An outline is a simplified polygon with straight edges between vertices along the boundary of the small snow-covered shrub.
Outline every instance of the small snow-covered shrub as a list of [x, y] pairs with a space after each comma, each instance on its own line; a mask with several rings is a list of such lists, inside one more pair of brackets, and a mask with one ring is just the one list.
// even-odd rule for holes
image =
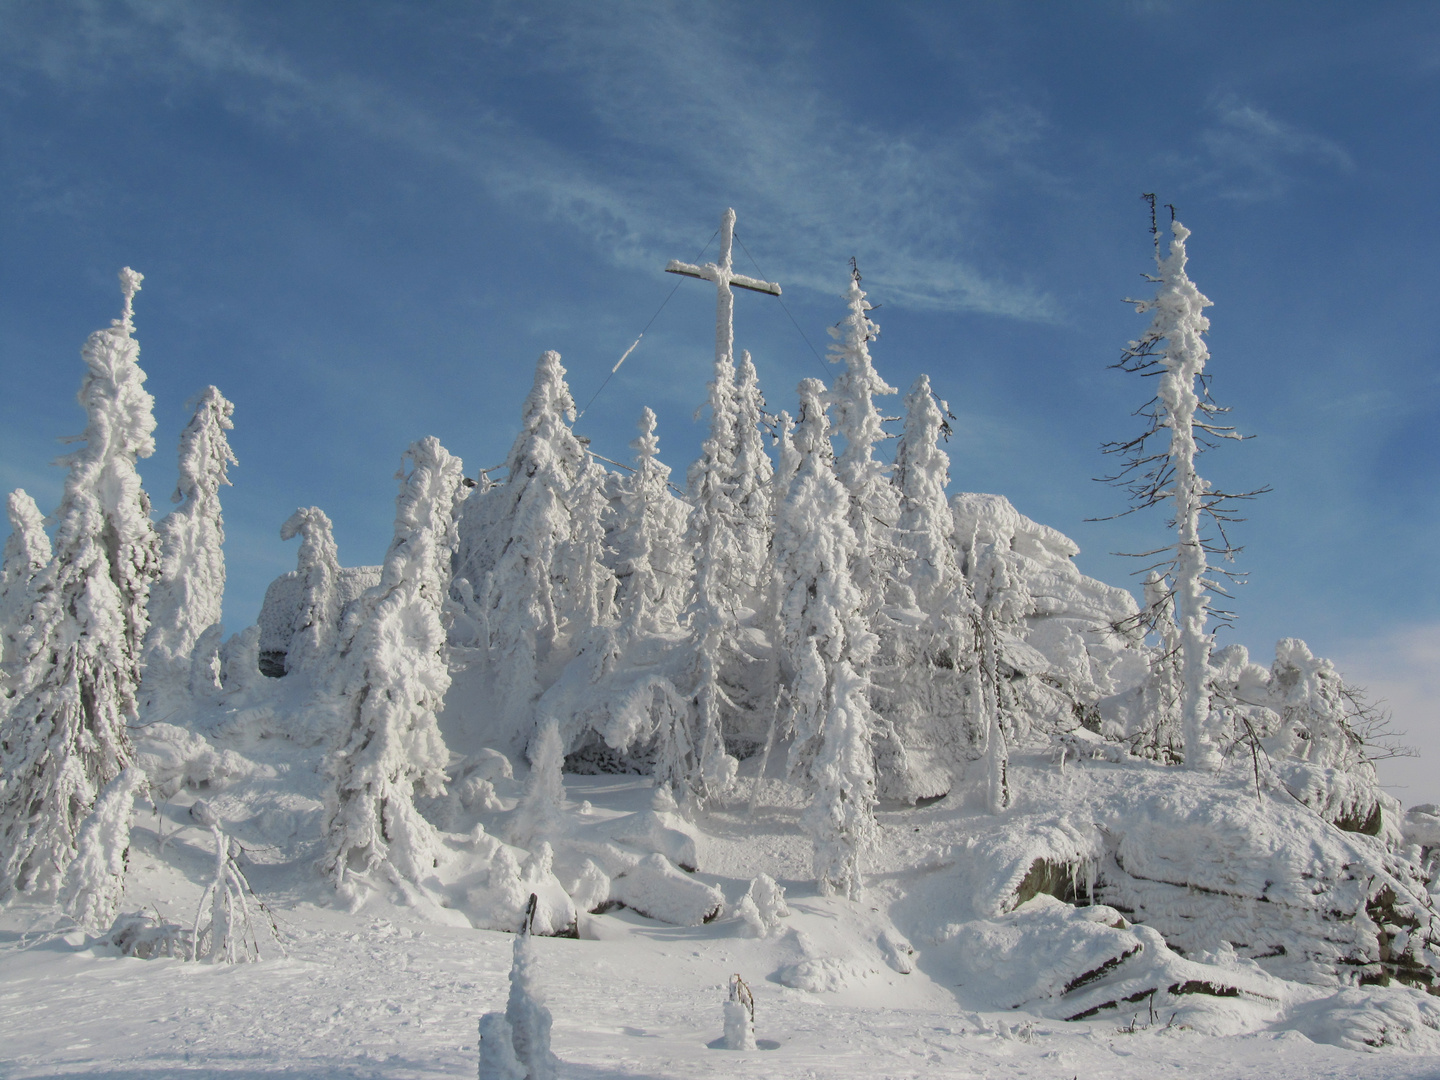
[[118, 915], [104, 939], [124, 955], [140, 959], [150, 959], [164, 957], [186, 960], [192, 956], [192, 930], [168, 921], [158, 915], [141, 911]]
[[719, 890], [683, 873], [659, 853], [648, 856], [612, 881], [611, 897], [640, 914], [678, 926], [697, 926], [715, 920], [724, 911], [724, 896]]
[[[238, 863], [241, 849], [238, 843], [223, 832], [215, 815], [203, 801], [197, 801], [191, 808], [192, 817], [210, 828], [215, 846], [215, 868], [213, 878], [204, 891], [198, 906], [191, 938], [191, 959], [198, 960], [205, 950], [211, 963], [259, 960], [261, 956], [259, 938], [254, 926], [247, 894], [254, 900], [257, 908], [266, 918], [271, 937], [284, 953], [284, 949], [269, 911], [255, 894]], [[205, 922], [207, 904], [209, 921]]]
[[750, 935], [759, 938], [768, 937], [779, 929], [779, 920], [791, 914], [784, 900], [784, 889], [768, 875], [763, 873], [751, 881], [746, 893], [737, 905], [736, 913], [744, 922]]
[[593, 860], [587, 858], [582, 868], [580, 876], [575, 883], [568, 891], [577, 908], [585, 912], [596, 913], [606, 905], [610, 898], [611, 880]]

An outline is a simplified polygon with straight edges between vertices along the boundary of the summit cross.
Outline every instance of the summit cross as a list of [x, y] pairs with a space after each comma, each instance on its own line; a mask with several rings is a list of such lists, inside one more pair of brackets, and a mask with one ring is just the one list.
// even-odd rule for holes
[[716, 283], [717, 290], [716, 363], [733, 362], [733, 299], [732, 286], [776, 296], [781, 296], [781, 285], [735, 273], [732, 267], [732, 246], [736, 216], [734, 209], [727, 209], [722, 219], [720, 231], [721, 243], [718, 262], [698, 266], [671, 259], [665, 271]]

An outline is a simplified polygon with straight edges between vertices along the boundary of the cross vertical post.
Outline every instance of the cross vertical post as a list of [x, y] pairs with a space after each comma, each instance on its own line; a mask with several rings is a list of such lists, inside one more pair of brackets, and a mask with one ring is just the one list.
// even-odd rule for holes
[[667, 272], [714, 282], [717, 288], [716, 364], [733, 363], [733, 297], [732, 286], [776, 296], [782, 295], [780, 285], [733, 272], [732, 249], [736, 216], [734, 209], [730, 207], [723, 215], [720, 229], [721, 243], [718, 261], [699, 266], [671, 260], [666, 268]]

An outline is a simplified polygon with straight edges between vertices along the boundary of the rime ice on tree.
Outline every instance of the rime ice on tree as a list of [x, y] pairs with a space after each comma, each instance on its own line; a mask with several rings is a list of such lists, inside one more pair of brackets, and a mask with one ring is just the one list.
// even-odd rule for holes
[[224, 532], [219, 495], [220, 487], [229, 485], [227, 466], [238, 463], [229, 446], [225, 432], [233, 429], [233, 405], [212, 385], [199, 394], [193, 416], [180, 439], [179, 480], [171, 500], [179, 505], [156, 527], [161, 539], [161, 570], [150, 596], [150, 627], [145, 644], [145, 695], [152, 703], [162, 684], [182, 683], [188, 678], [191, 655], [201, 635], [220, 620], [225, 581]]
[[813, 792], [802, 821], [813, 843], [815, 875], [823, 892], [858, 897], [861, 887], [861, 860], [875, 838], [875, 788], [869, 682], [863, 673], [877, 646], [862, 613], [863, 598], [849, 575], [857, 541], [848, 521], [849, 496], [835, 475], [822, 382], [808, 378], [800, 383], [801, 417], [796, 443], [800, 461], [776, 521], [777, 633], [794, 716], [794, 739], [790, 751], [790, 771]]
[[327, 798], [325, 871], [338, 888], [345, 889], [347, 876], [356, 866], [369, 870], [384, 864], [411, 882], [418, 882], [434, 867], [441, 847], [433, 827], [421, 817], [413, 802], [417, 792], [431, 796], [443, 793], [448, 755], [435, 718], [451, 681], [443, 654], [445, 635], [439, 616], [447, 589], [448, 565], [454, 542], [453, 506], [462, 466], [432, 437], [413, 443], [404, 458], [410, 464], [396, 501], [395, 533], [382, 570], [380, 584], [362, 596], [356, 618], [346, 620], [350, 638], [343, 643], [339, 663], [343, 691], [350, 699], [351, 727], [345, 742], [326, 766], [333, 783]]
[[[1209, 576], [1208, 552], [1232, 558], [1236, 551], [1224, 533], [1226, 523], [1237, 519], [1226, 509], [1232, 501], [1261, 493], [1226, 494], [1216, 490], [1196, 472], [1196, 456], [1215, 438], [1239, 439], [1233, 428], [1218, 425], [1213, 418], [1224, 411], [1210, 399], [1204, 371], [1209, 354], [1202, 338], [1210, 324], [1203, 312], [1211, 303], [1186, 275], [1188, 228], [1172, 219], [1170, 251], [1163, 258], [1156, 244], [1157, 290], [1155, 298], [1133, 302], [1138, 313], [1155, 313], [1142, 338], [1130, 343], [1116, 366], [1126, 371], [1160, 374], [1155, 399], [1139, 412], [1148, 420], [1148, 429], [1132, 440], [1105, 444], [1104, 451], [1121, 454], [1122, 467], [1110, 480], [1128, 485], [1134, 510], [1173, 500], [1176, 536], [1167, 565], [1175, 607], [1180, 671], [1180, 719], [1186, 768], [1216, 770], [1223, 761], [1216, 743], [1217, 718], [1212, 716], [1209, 666], [1213, 637], [1207, 630], [1211, 592], [1222, 591]], [[1168, 431], [1168, 443], [1163, 450], [1152, 450], [1149, 439]], [[1202, 518], [1216, 528], [1218, 540], [1202, 535]]]
[[75, 853], [81, 825], [102, 790], [131, 763], [132, 752], [126, 724], [134, 720], [147, 592], [158, 569], [158, 545], [149, 517], [149, 502], [135, 468], [136, 460], [153, 452], [153, 398], [144, 390], [132, 318], [132, 302], [142, 276], [127, 268], [120, 273], [124, 302], [122, 317], [89, 337], [81, 353], [87, 367], [79, 397], [88, 419], [82, 446], [62, 459], [70, 466], [56, 520], [54, 557], [33, 581], [35, 601], [29, 619], [34, 638], [16, 678], [17, 695], [0, 721], [0, 746], [5, 753], [0, 779], [0, 902], [19, 892], [55, 893]]

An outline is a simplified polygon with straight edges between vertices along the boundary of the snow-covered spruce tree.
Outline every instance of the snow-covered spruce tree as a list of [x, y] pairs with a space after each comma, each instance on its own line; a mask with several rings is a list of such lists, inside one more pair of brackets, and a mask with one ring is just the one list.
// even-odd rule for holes
[[[900, 501], [895, 537], [903, 558], [900, 574], [908, 616], [894, 627], [892, 642], [878, 674], [885, 685], [887, 706], [907, 748], [912, 774], [928, 766], [929, 776], [908, 776], [899, 797], [928, 796], [948, 791], [948, 773], [961, 756], [969, 735], [966, 684], [973, 674], [974, 621], [979, 611], [957, 557], [954, 519], [945, 491], [949, 481], [949, 459], [939, 442], [948, 431], [944, 403], [936, 400], [927, 375], [919, 375], [906, 397], [904, 428], [895, 453], [894, 482]], [[919, 761], [926, 749], [943, 760], [927, 763]]]
[[846, 297], [847, 317], [828, 331], [837, 341], [828, 348], [830, 362], [844, 365], [844, 370], [836, 378], [830, 396], [835, 408], [835, 431], [846, 443], [836, 462], [836, 472], [851, 496], [849, 522], [856, 538], [853, 578], [862, 595], [866, 617], [874, 621], [885, 606], [888, 580], [893, 576], [896, 554], [890, 533], [899, 515], [899, 492], [886, 474], [888, 469], [875, 457], [875, 446], [887, 438], [883, 418], [874, 403], [874, 396], [898, 393], [876, 373], [867, 344], [879, 334], [879, 327], [868, 316], [871, 306], [860, 286], [861, 276], [854, 264]]
[[595, 460], [588, 460], [567, 500], [572, 519], [570, 540], [562, 546], [558, 566], [559, 577], [566, 583], [567, 608], [562, 614], [563, 623], [572, 637], [594, 628], [614, 624], [616, 579], [606, 560], [606, 537], [613, 513], [607, 490], [608, 473]]
[[620, 480], [620, 519], [614, 536], [620, 580], [619, 605], [621, 631], [629, 636], [673, 630], [682, 608], [691, 568], [688, 552], [684, 549], [684, 523], [690, 509], [668, 490], [670, 470], [660, 459], [655, 413], [646, 407], [638, 424], [640, 434], [630, 445], [636, 452], [634, 471]]
[[790, 686], [794, 733], [789, 759], [790, 770], [813, 794], [801, 821], [812, 838], [814, 872], [822, 892], [857, 897], [862, 885], [861, 862], [877, 833], [874, 819], [875, 779], [871, 738], [873, 726], [865, 671], [877, 645], [863, 615], [863, 597], [849, 574], [858, 541], [849, 523], [849, 495], [835, 475], [823, 384], [815, 378], [800, 382], [800, 419], [795, 441], [800, 461], [777, 516], [776, 539], [777, 634], [785, 682]]
[[734, 394], [735, 452], [734, 465], [735, 487], [731, 499], [736, 511], [736, 575], [738, 580], [749, 584], [743, 593], [748, 606], [758, 607], [758, 596], [763, 593], [768, 582], [769, 552], [774, 529], [773, 466], [765, 447], [763, 430], [765, 402], [759, 386], [757, 370], [748, 351], [744, 351], [738, 368]]
[[987, 805], [991, 813], [998, 813], [1012, 803], [1008, 775], [1009, 752], [1004, 709], [1005, 680], [1001, 668], [1001, 642], [1006, 629], [1017, 627], [1033, 604], [1008, 552], [995, 543], [976, 543], [971, 546], [971, 580], [976, 606], [974, 633], [977, 654], [976, 673], [979, 711], [978, 724], [986, 761]]
[[740, 557], [735, 496], [736, 411], [734, 361], [726, 354], [717, 357], [707, 399], [711, 413], [710, 432], [688, 474], [689, 492], [694, 509], [690, 517], [687, 539], [694, 556], [694, 578], [688, 614], [693, 649], [693, 689], [691, 693], [695, 715], [696, 774], [688, 779], [689, 792], [700, 799], [730, 788], [739, 765], [724, 746], [725, 719], [733, 704], [724, 685], [725, 666], [736, 655], [739, 598], [758, 583], [739, 579]]
[[469, 626], [476, 627], [479, 639], [456, 642], [481, 648], [495, 688], [497, 707], [522, 747], [534, 730], [534, 704], [541, 692], [540, 673], [562, 636], [564, 615], [570, 604], [569, 584], [559, 576], [563, 548], [573, 540], [573, 522], [568, 498], [590, 463], [583, 447], [570, 428], [576, 412], [558, 353], [547, 350], [537, 362], [534, 383], [523, 407], [521, 429], [506, 460], [507, 481], [465, 502], [460, 522], [456, 576], [457, 598], [465, 607]]
[[297, 509], [281, 527], [280, 536], [283, 542], [299, 536], [301, 541], [297, 559], [297, 572], [302, 584], [301, 601], [297, 611], [294, 632], [285, 661], [286, 673], [303, 672], [318, 680], [322, 678], [333, 662], [340, 616], [340, 603], [337, 584], [340, 569], [331, 521], [321, 509], [313, 507]]
[[[1213, 422], [1224, 410], [1210, 399], [1205, 366], [1210, 356], [1202, 338], [1210, 324], [1203, 312], [1211, 303], [1188, 278], [1186, 244], [1191, 231], [1172, 219], [1169, 252], [1162, 257], [1156, 233], [1157, 293], [1153, 299], [1132, 301], [1138, 313], [1155, 313], [1143, 337], [1129, 344], [1116, 367], [1128, 372], [1160, 375], [1156, 396], [1137, 413], [1148, 421], [1145, 431], [1130, 440], [1104, 444], [1104, 452], [1120, 454], [1122, 467], [1108, 480], [1125, 485], [1131, 494], [1131, 512], [1172, 500], [1176, 537], [1172, 556], [1161, 565], [1170, 581], [1179, 633], [1180, 711], [1186, 768], [1208, 770], [1220, 766], [1209, 683], [1209, 660], [1214, 638], [1206, 628], [1211, 613], [1210, 594], [1221, 590], [1210, 577], [1209, 555], [1217, 554], [1230, 561], [1238, 551], [1229, 541], [1224, 526], [1237, 520], [1230, 508], [1234, 500], [1253, 497], [1262, 491], [1228, 494], [1216, 491], [1196, 472], [1196, 456], [1218, 439], [1239, 439], [1233, 428]], [[1206, 521], [1215, 531], [1213, 536], [1203, 535]], [[1166, 445], [1157, 449], [1154, 440], [1164, 438]]]
[[154, 707], [163, 687], [189, 679], [190, 656], [200, 635], [220, 620], [225, 581], [224, 533], [219, 496], [220, 487], [228, 485], [227, 467], [238, 463], [228, 444], [226, 432], [233, 429], [233, 405], [213, 386], [208, 386], [193, 403], [195, 411], [180, 438], [179, 479], [171, 500], [178, 505], [156, 526], [161, 540], [161, 573], [150, 594], [150, 626], [145, 645], [143, 697]]
[[79, 448], [62, 459], [69, 467], [61, 503], [55, 514], [54, 557], [35, 578], [30, 640], [15, 679], [16, 693], [0, 725], [0, 903], [21, 892], [55, 895], [75, 854], [79, 830], [101, 791], [131, 764], [132, 751], [125, 724], [135, 718], [141, 643], [144, 637], [146, 592], [158, 569], [159, 545], [149, 518], [149, 503], [135, 468], [136, 460], [153, 452], [153, 398], [144, 390], [131, 307], [142, 276], [126, 267], [119, 275], [125, 300], [122, 317], [89, 337], [81, 352], [87, 368], [78, 397], [89, 419]]
[[326, 807], [324, 872], [343, 893], [350, 872], [386, 866], [391, 873], [417, 883], [435, 866], [439, 848], [434, 828], [420, 815], [413, 802], [417, 792], [431, 796], [443, 793], [448, 754], [435, 719], [451, 681], [444, 658], [445, 634], [439, 615], [448, 589], [449, 564], [454, 548], [453, 501], [463, 468], [432, 436], [412, 444], [404, 456], [394, 535], [382, 568], [380, 584], [360, 598], [357, 618], [345, 620], [349, 638], [342, 643], [339, 664], [342, 692], [349, 697], [351, 727], [343, 744], [325, 766], [331, 781]]
[[0, 697], [15, 693], [10, 678], [25, 656], [30, 633], [30, 619], [35, 600], [34, 581], [52, 557], [51, 543], [44, 529], [43, 517], [33, 499], [21, 488], [9, 494], [7, 508], [11, 531], [4, 548], [3, 562], [0, 566]]

